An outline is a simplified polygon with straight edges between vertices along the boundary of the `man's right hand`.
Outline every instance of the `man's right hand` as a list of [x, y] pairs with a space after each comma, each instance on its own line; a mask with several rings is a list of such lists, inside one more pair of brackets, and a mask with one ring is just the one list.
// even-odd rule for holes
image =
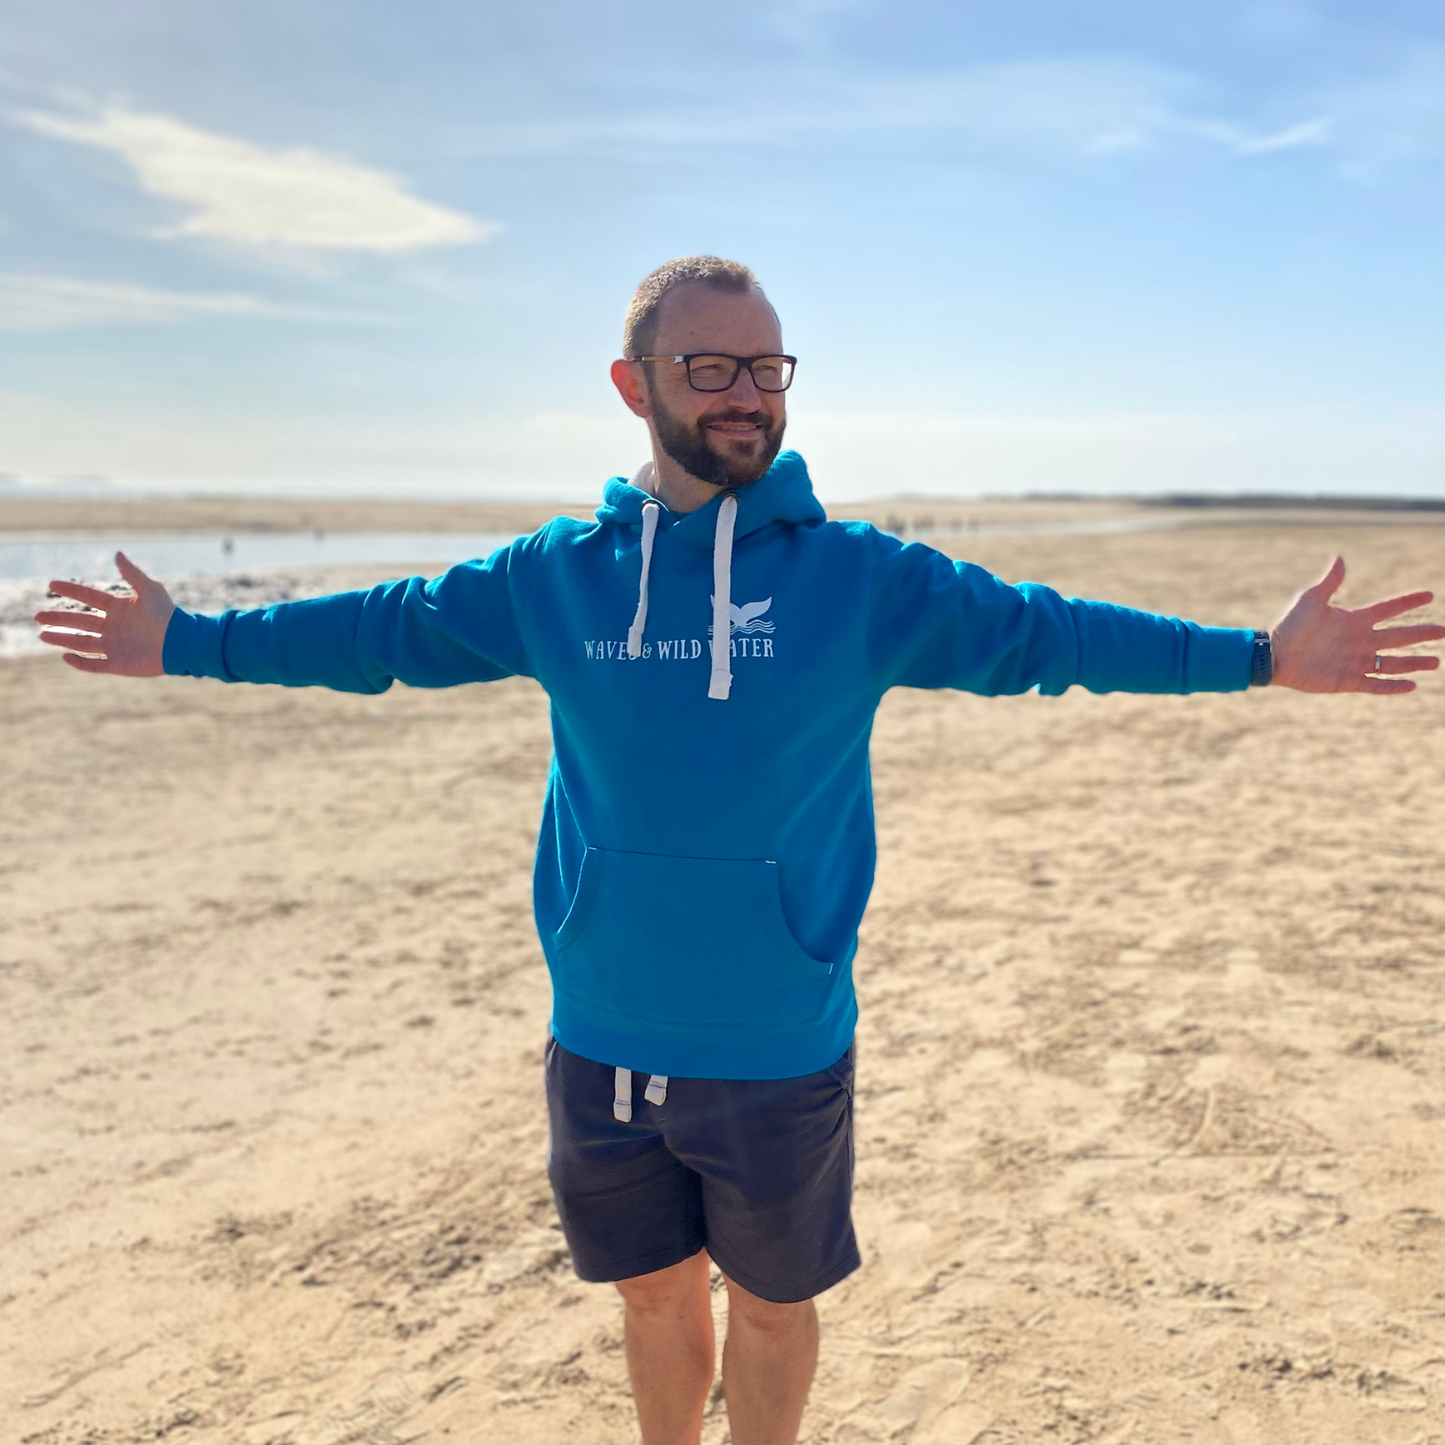
[[122, 578], [134, 589], [132, 596], [116, 595], [74, 582], [55, 580], [50, 583], [50, 593], [82, 603], [91, 611], [49, 610], [38, 613], [34, 619], [42, 628], [76, 629], [64, 632], [41, 630], [38, 640], [66, 650], [64, 661], [80, 671], [137, 676], [162, 675], [162, 650], [167, 627], [175, 607], [165, 588], [118, 552], [115, 561]]

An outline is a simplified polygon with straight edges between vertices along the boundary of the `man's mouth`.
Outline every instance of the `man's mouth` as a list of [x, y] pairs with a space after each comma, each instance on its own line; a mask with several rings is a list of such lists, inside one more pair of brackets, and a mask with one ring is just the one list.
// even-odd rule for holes
[[756, 418], [743, 417], [741, 418], [717, 418], [703, 422], [707, 431], [721, 439], [730, 440], [754, 440], [766, 438], [767, 432], [766, 423]]

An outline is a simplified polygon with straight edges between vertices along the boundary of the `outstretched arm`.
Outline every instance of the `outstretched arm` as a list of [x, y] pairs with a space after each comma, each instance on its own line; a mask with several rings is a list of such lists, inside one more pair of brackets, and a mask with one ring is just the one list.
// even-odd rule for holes
[[517, 553], [531, 539], [524, 539], [482, 561], [461, 564], [429, 582], [417, 576], [357, 591], [208, 617], [177, 609], [163, 587], [119, 553], [116, 562], [134, 594], [118, 596], [70, 582], [53, 582], [52, 590], [93, 610], [41, 612], [42, 641], [66, 650], [66, 662], [83, 671], [138, 676], [164, 673], [368, 693], [384, 692], [395, 679], [421, 687], [441, 687], [532, 672], [513, 589]]
[[1345, 578], [1345, 560], [1337, 555], [1321, 580], [1299, 594], [1272, 631], [1273, 683], [1307, 692], [1361, 692], [1389, 695], [1413, 691], [1416, 683], [1397, 674], [1437, 669], [1441, 659], [1432, 655], [1386, 655], [1391, 650], [1445, 638], [1445, 627], [1425, 623], [1382, 628], [1377, 625], [1431, 602], [1433, 594], [1427, 590], [1403, 594], [1356, 609], [1338, 608], [1329, 602]]
[[[1249, 629], [1209, 627], [1103, 602], [1064, 598], [1050, 588], [1027, 582], [1011, 585], [975, 566], [875, 533], [871, 647], [882, 686], [953, 687], [989, 695], [1021, 693], [1035, 687], [1050, 695], [1078, 685], [1095, 692], [1174, 693], [1236, 691], [1250, 686], [1255, 634]], [[1396, 675], [1438, 667], [1432, 656], [1386, 656], [1389, 650], [1442, 639], [1445, 628], [1429, 623], [1380, 628], [1376, 625], [1433, 600], [1430, 591], [1412, 592], [1355, 610], [1335, 608], [1329, 601], [1344, 576], [1344, 561], [1337, 559], [1323, 579], [1298, 596], [1272, 631], [1273, 683], [1306, 691], [1409, 692], [1416, 684]]]

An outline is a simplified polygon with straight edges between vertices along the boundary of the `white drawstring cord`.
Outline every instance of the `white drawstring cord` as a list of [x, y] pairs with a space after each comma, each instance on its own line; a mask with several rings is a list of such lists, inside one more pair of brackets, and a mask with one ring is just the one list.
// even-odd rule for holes
[[658, 502], [650, 499], [642, 508], [641, 568], [638, 603], [634, 619], [628, 632], [627, 645], [628, 656], [635, 659], [641, 655], [643, 636], [648, 610], [648, 586], [654, 542], [660, 511]]
[[[616, 1119], [621, 1122], [632, 1122], [632, 1072], [626, 1068], [616, 1067], [614, 1073], [614, 1091], [613, 1112]], [[649, 1079], [644, 1095], [645, 1100], [655, 1106], [661, 1106], [666, 1101], [669, 1078], [665, 1076], [653, 1074]]]
[[[727, 700], [732, 679], [730, 667], [731, 647], [731, 562], [735, 521], [738, 505], [736, 494], [729, 492], [722, 497], [715, 525], [713, 564], [714, 577], [711, 664], [708, 692], [709, 699]], [[642, 507], [641, 563], [637, 609], [627, 636], [627, 656], [633, 659], [641, 656], [648, 609], [650, 570], [660, 510], [658, 501], [651, 497]], [[652, 470], [650, 462], [638, 474], [633, 483], [641, 490], [651, 490]]]
[[708, 691], [709, 699], [724, 700], [728, 699], [732, 678], [730, 667], [731, 642], [730, 637], [731, 600], [730, 593], [730, 575], [733, 533], [738, 503], [735, 495], [730, 492], [723, 497], [716, 522], [713, 563], [714, 577], [712, 638], [711, 643], [711, 672]]

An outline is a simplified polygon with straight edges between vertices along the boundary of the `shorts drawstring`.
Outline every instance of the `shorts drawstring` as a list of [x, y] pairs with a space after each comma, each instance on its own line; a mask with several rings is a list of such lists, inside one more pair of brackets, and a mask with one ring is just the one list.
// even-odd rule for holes
[[[621, 1122], [630, 1122], [632, 1118], [632, 1071], [621, 1066], [614, 1069], [614, 1089], [613, 1112], [615, 1118]], [[657, 1106], [664, 1104], [667, 1096], [668, 1076], [651, 1074], [643, 1095], [647, 1102]]]

